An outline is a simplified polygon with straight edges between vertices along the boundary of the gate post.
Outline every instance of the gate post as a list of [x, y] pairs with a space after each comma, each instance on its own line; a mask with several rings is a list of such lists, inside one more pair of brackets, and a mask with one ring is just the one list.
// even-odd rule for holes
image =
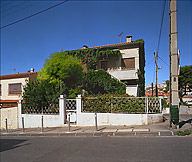
[[79, 121], [81, 113], [82, 102], [81, 99], [81, 95], [78, 95], [77, 99], [76, 97], [76, 102], [77, 106], [76, 104], [77, 113], [77, 117], [76, 122], [77, 120], [77, 126], [79, 123]]
[[61, 125], [64, 125], [66, 122], [66, 95], [60, 95], [59, 102], [59, 114], [61, 118], [61, 123], [62, 121]]
[[22, 128], [22, 105], [21, 100], [19, 100], [18, 105], [18, 127], [21, 128]]

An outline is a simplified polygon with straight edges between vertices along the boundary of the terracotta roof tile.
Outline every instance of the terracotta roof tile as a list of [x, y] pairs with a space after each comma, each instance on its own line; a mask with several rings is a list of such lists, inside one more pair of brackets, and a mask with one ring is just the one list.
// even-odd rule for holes
[[1, 75], [0, 78], [0, 80], [9, 79], [22, 78], [29, 77], [31, 75], [36, 75], [39, 73], [37, 72], [28, 72], [26, 73], [12, 74], [5, 75]]

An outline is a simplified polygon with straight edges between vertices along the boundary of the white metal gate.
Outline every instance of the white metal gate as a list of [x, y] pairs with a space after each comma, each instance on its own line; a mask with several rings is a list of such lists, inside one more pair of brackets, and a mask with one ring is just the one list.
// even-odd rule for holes
[[77, 108], [77, 104], [76, 99], [66, 99], [66, 107], [67, 119], [66, 119], [68, 122], [68, 117], [70, 113], [70, 122], [72, 123], [76, 123], [77, 121], [77, 114], [76, 116]]

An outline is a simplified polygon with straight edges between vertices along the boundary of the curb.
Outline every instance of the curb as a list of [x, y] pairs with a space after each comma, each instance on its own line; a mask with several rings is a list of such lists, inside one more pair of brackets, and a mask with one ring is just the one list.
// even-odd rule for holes
[[159, 131], [157, 132], [92, 132], [88, 133], [84, 132], [72, 132], [54, 133], [41, 133], [43, 132], [37, 133], [5, 133], [1, 133], [0, 135], [3, 136], [23, 136], [27, 137], [31, 136], [36, 137], [131, 137], [129, 136], [136, 137], [143, 137], [160, 136], [177, 136], [177, 132], [169, 131]]

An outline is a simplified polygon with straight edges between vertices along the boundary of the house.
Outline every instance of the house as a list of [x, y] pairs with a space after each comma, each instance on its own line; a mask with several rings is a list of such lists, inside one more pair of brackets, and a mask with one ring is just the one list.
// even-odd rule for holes
[[89, 47], [85, 45], [84, 44], [83, 49], [88, 48], [100, 48], [105, 50], [106, 49], [119, 50], [123, 54], [117, 58], [118, 57], [109, 57], [106, 59], [101, 58], [98, 60], [96, 69], [103, 69], [107, 71], [113, 77], [125, 83], [126, 85], [126, 93], [130, 95], [137, 96], [144, 96], [145, 94], [145, 88], [144, 90], [145, 80], [144, 73], [145, 73], [144, 69], [145, 65], [145, 56], [144, 43], [142, 39], [137, 41], [132, 41], [132, 36], [126, 36], [126, 42], [122, 43], [112, 44], [93, 47]]
[[11, 74], [5, 75], [1, 75], [0, 78], [0, 107], [12, 107], [17, 106], [17, 102], [22, 99], [23, 88], [26, 84], [27, 81], [33, 80], [37, 78], [37, 76], [38, 72], [34, 72], [34, 70], [35, 69], [31, 68], [31, 72], [23, 73]]

